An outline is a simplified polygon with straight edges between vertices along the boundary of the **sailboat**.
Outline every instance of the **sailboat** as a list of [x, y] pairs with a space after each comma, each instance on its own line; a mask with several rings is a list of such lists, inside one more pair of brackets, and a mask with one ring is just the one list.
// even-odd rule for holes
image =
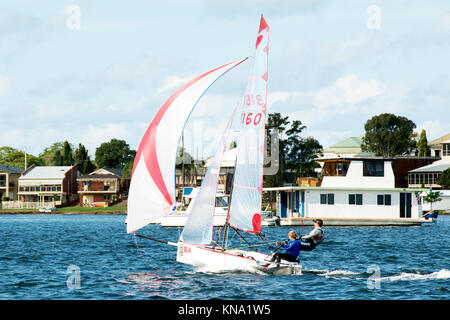
[[[241, 104], [234, 110], [208, 169], [188, 218], [177, 242], [168, 242], [146, 237], [178, 247], [176, 261], [196, 267], [204, 267], [222, 270], [259, 271], [274, 274], [301, 274], [301, 265], [297, 262], [270, 262], [271, 255], [256, 251], [228, 248], [228, 235], [230, 230], [265, 239], [261, 229], [261, 221], [265, 127], [267, 108], [268, 65], [269, 43], [269, 26], [263, 16], [261, 16], [255, 47], [254, 56], [236, 60], [213, 69], [191, 80], [173, 93], [157, 112], [141, 140], [134, 162], [128, 200], [127, 232], [137, 236], [136, 231], [155, 221], [172, 210], [176, 204], [175, 197], [175, 162], [177, 147], [185, 125], [192, 111], [209, 87], [226, 73], [249, 60], [253, 62], [244, 97]], [[231, 130], [238, 127], [236, 164], [226, 222], [220, 230], [217, 239], [213, 239], [214, 231], [213, 221], [220, 168]]]

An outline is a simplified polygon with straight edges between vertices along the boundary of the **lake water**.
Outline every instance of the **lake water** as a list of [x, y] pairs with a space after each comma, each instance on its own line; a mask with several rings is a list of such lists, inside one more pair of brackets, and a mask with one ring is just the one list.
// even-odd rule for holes
[[[437, 223], [417, 227], [325, 227], [326, 239], [315, 251], [302, 253], [303, 276], [275, 276], [252, 273], [224, 273], [195, 271], [192, 267], [175, 263], [176, 248], [156, 242], [138, 238], [139, 250], [136, 246], [134, 237], [126, 233], [123, 215], [106, 216], [86, 215], [0, 215], [0, 300], [61, 300], [157, 299], [184, 300], [230, 299], [249, 300], [342, 300], [372, 300], [448, 300], [450, 296], [450, 255], [448, 241], [450, 233], [450, 216], [440, 216]], [[156, 238], [176, 242], [181, 230], [177, 228], [163, 228], [158, 225], [149, 225], [140, 233]], [[267, 240], [274, 241], [286, 238], [289, 230], [293, 229], [303, 234], [310, 231], [312, 227], [262, 227]], [[234, 236], [234, 245], [239, 245], [239, 237]]]

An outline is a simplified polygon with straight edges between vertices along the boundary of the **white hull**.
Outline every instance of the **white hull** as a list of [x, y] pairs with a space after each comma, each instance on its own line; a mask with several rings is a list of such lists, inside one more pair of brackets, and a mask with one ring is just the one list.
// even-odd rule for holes
[[[390, 219], [388, 218], [382, 219], [346, 218], [326, 218], [324, 217], [322, 218], [326, 226], [419, 226], [423, 224], [431, 223], [435, 221], [434, 219], [416, 218], [394, 218]], [[315, 218], [280, 218], [280, 226], [313, 226]]]
[[279, 266], [274, 263], [267, 262], [270, 258], [266, 254], [254, 251], [250, 251], [231, 249], [224, 251], [200, 245], [194, 245], [178, 242], [177, 260], [178, 262], [194, 266], [203, 269], [211, 271], [231, 271], [260, 272], [278, 275], [300, 275], [302, 268], [300, 264], [282, 260]]

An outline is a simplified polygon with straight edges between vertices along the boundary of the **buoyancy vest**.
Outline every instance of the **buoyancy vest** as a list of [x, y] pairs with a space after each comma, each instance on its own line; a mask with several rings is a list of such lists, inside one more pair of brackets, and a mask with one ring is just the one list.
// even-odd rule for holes
[[319, 229], [321, 231], [321, 235], [319, 236], [313, 236], [312, 238], [315, 244], [317, 245], [321, 243], [323, 241], [324, 237], [324, 232], [322, 228], [320, 227], [316, 228]]

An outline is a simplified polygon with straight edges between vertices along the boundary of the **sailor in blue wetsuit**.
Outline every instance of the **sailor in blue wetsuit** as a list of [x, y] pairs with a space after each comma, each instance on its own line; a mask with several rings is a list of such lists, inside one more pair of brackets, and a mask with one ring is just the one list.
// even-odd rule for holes
[[300, 242], [301, 241], [297, 240], [297, 235], [295, 231], [290, 231], [288, 235], [289, 237], [289, 241], [285, 241], [285, 245], [281, 245], [281, 243], [277, 242], [276, 244], [281, 247], [285, 249], [286, 253], [277, 253], [271, 258], [271, 262], [276, 260], [279, 263], [281, 259], [292, 262], [295, 262], [300, 252]]

